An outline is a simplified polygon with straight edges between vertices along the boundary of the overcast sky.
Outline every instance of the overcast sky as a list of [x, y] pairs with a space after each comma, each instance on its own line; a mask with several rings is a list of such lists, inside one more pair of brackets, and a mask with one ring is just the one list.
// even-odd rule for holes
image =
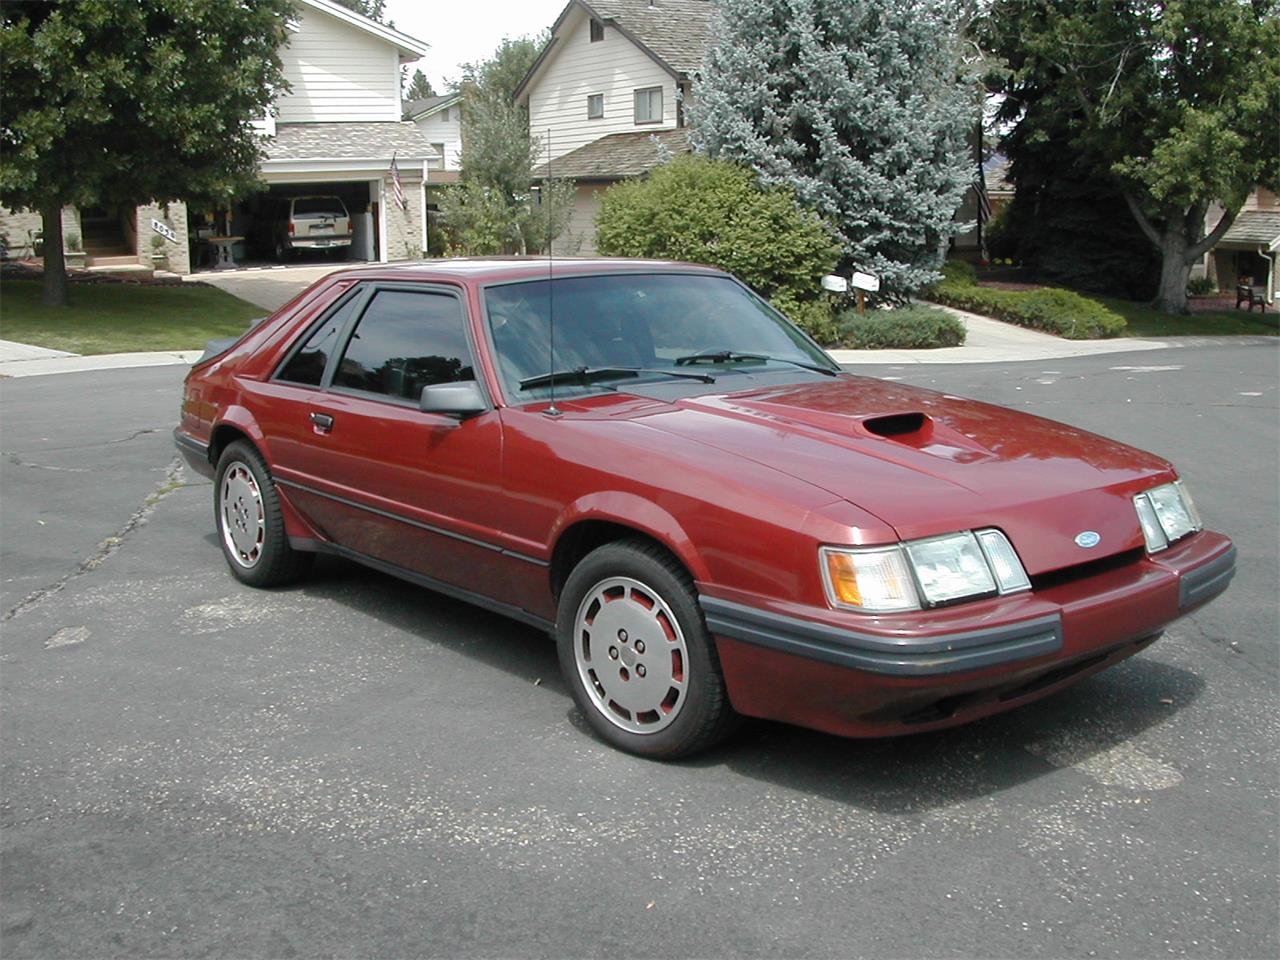
[[504, 38], [535, 34], [552, 25], [569, 0], [455, 0], [445, 3], [426, 3], [421, 0], [386, 0], [385, 16], [398, 30], [431, 45], [427, 55], [409, 68], [411, 76], [414, 69], [422, 69], [438, 94], [445, 92], [447, 81], [461, 78], [460, 64], [488, 58]]

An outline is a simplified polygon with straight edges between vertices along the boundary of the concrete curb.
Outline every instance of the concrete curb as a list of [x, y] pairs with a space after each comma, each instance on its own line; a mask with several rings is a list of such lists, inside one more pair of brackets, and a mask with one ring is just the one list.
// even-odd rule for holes
[[0, 377], [17, 378], [112, 369], [120, 369], [181, 364], [191, 366], [203, 351], [142, 352], [84, 356], [69, 354], [23, 358], [13, 358], [8, 350], [0, 349]]

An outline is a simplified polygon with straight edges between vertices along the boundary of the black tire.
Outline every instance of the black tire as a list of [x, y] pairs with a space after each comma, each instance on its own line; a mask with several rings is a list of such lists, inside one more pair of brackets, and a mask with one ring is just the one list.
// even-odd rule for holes
[[274, 249], [276, 261], [280, 263], [287, 263], [291, 261], [293, 252], [287, 242], [278, 236], [274, 243]]
[[278, 495], [266, 464], [259, 452], [247, 441], [236, 441], [226, 446], [219, 458], [214, 483], [214, 509], [219, 543], [232, 573], [240, 581], [253, 587], [272, 587], [292, 582], [304, 574], [314, 560], [314, 553], [295, 551], [291, 546], [286, 533]]
[[[556, 638], [562, 673], [584, 718], [599, 737], [617, 748], [640, 756], [668, 760], [690, 756], [719, 742], [735, 729], [739, 719], [729, 703], [719, 660], [687, 571], [655, 543], [628, 540], [605, 544], [588, 555], [572, 571], [562, 591], [557, 613]], [[615, 611], [611, 600], [600, 601], [611, 593], [621, 602]]]

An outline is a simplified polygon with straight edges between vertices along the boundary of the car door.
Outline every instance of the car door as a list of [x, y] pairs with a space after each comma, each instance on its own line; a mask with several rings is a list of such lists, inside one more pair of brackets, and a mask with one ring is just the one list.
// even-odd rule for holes
[[479, 593], [492, 596], [494, 544], [492, 504], [498, 493], [502, 432], [500, 419], [492, 409], [464, 420], [420, 411], [417, 400], [426, 385], [475, 379], [475, 363], [461, 291], [445, 286], [370, 283], [358, 286], [305, 334], [263, 391], [272, 395], [260, 408], [270, 420], [261, 424], [271, 443], [273, 471], [292, 504], [339, 550]]

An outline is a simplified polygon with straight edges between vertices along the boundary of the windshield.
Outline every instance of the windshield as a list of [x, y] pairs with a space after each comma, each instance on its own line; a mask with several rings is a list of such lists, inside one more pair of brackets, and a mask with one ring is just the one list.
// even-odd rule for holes
[[[709, 275], [631, 273], [555, 279], [553, 291], [547, 279], [492, 286], [485, 291], [488, 322], [504, 390], [513, 403], [546, 398], [551, 385], [527, 385], [553, 372], [603, 368], [634, 368], [643, 372], [625, 382], [663, 379], [665, 370], [673, 374], [706, 373], [722, 379], [736, 372], [783, 369], [798, 372], [797, 364], [839, 370], [826, 355], [765, 302], [731, 278]], [[555, 395], [565, 397], [611, 389], [599, 382], [565, 377], [556, 379]], [[551, 358], [549, 312], [554, 301], [555, 357]], [[702, 354], [696, 367], [689, 365], [689, 357]]]
[[344, 205], [338, 197], [305, 197], [294, 200], [293, 213], [295, 218], [311, 218], [325, 216], [346, 217], [347, 213]]

